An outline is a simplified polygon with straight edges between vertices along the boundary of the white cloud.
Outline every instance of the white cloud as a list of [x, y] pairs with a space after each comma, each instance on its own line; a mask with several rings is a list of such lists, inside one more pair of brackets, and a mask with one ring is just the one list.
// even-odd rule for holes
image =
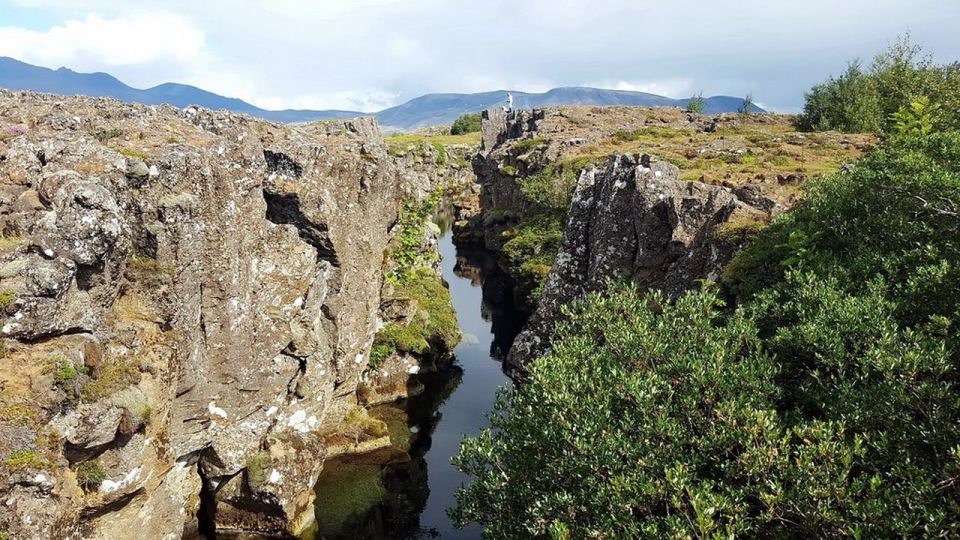
[[26, 61], [46, 65], [59, 63], [68, 64], [72, 67], [97, 66], [109, 67], [151, 63], [159, 60], [192, 63], [205, 55], [205, 37], [202, 31], [180, 16], [162, 12], [144, 12], [110, 19], [93, 14], [81, 20], [69, 20], [46, 31], [35, 31], [12, 27], [0, 27], [0, 55], [10, 56]]
[[960, 43], [953, 28], [960, 17], [960, 3], [955, 0], [809, 0], [802, 2], [759, 0], [676, 0], [484, 0], [251, 0], [244, 2], [225, 0], [0, 0], [0, 27], [7, 13], [42, 13], [36, 20], [62, 20], [40, 32], [9, 27], [0, 28], [0, 53], [44, 66], [107, 71], [134, 86], [149, 86], [169, 81], [182, 82], [272, 108], [341, 108], [375, 110], [430, 92], [469, 92], [504, 89], [542, 91], [557, 86], [597, 86], [645, 91], [678, 98], [693, 94], [742, 96], [748, 93], [782, 110], [798, 110], [805, 89], [842, 69], [849, 58], [869, 57], [907, 29], [942, 62], [960, 59]]
[[688, 97], [694, 93], [692, 89], [692, 82], [688, 79], [662, 79], [664, 80], [642, 81], [602, 81], [589, 84], [592, 86], [628, 91], [643, 92], [676, 98]]

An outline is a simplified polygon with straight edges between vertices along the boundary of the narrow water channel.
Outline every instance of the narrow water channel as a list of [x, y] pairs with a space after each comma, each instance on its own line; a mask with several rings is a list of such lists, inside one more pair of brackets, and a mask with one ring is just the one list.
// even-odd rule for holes
[[442, 273], [449, 286], [464, 339], [454, 351], [455, 359], [435, 372], [419, 375], [427, 390], [422, 394], [371, 413], [382, 418], [396, 418], [399, 410], [402, 426], [394, 425], [390, 430], [404, 430], [399, 438], [410, 437], [409, 459], [385, 463], [378, 455], [355, 456], [327, 463], [317, 486], [317, 525], [302, 538], [306, 540], [439, 538], [446, 539], [479, 539], [482, 530], [476, 525], [457, 530], [445, 512], [455, 504], [454, 492], [469, 479], [458, 472], [450, 462], [465, 435], [474, 435], [488, 425], [486, 414], [492, 410], [498, 389], [509, 383], [500, 361], [524, 323], [523, 315], [514, 307], [509, 278], [500, 272], [492, 255], [482, 249], [456, 249], [447, 219], [438, 215], [438, 222], [443, 232], [438, 245], [442, 256]]
[[[502, 347], [508, 347], [519, 330], [520, 321], [513, 311], [511, 301], [504, 305], [509, 293], [499, 289], [505, 284], [492, 282], [497, 277], [495, 262], [482, 250], [458, 254], [448, 231], [441, 240], [440, 247], [443, 258], [443, 275], [449, 284], [460, 327], [465, 338], [455, 350], [456, 363], [464, 371], [460, 384], [437, 411], [440, 420], [432, 435], [432, 446], [425, 456], [429, 480], [430, 495], [420, 521], [424, 528], [435, 530], [445, 539], [475, 539], [480, 537], [479, 527], [475, 525], [459, 530], [455, 529], [446, 514], [446, 509], [453, 505], [455, 489], [469, 480], [454, 468], [450, 460], [457, 452], [464, 435], [474, 435], [487, 425], [486, 413], [492, 410], [498, 389], [509, 382], [495, 356], [501, 356]], [[488, 291], [487, 296], [499, 302], [484, 303], [484, 288]], [[488, 276], [491, 282], [485, 283]]]

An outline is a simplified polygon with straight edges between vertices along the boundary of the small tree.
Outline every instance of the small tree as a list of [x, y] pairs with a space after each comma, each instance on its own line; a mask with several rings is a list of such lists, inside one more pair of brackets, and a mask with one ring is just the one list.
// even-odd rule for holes
[[738, 110], [739, 114], [749, 114], [755, 106], [753, 99], [752, 93], [749, 93], [744, 97], [743, 102]]
[[699, 92], [688, 100], [686, 110], [691, 113], [702, 114], [704, 110], [705, 106], [705, 100], [703, 97], [702, 92]]
[[466, 114], [456, 119], [453, 124], [450, 131], [451, 135], [459, 135], [473, 132], [477, 132], [481, 130], [482, 123], [481, 116], [478, 112], [474, 114]]

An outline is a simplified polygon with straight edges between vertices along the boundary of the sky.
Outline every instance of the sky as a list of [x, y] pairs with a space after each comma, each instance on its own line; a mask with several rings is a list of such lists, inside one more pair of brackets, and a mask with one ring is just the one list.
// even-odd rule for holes
[[960, 0], [246, 0], [109, 1], [105, 0], [0, 0], [0, 54], [45, 67], [108, 72], [131, 86], [144, 88], [167, 82], [190, 84], [267, 108], [345, 109], [372, 112], [433, 92], [474, 92], [506, 89], [538, 92], [561, 86], [583, 86], [644, 91], [674, 97], [752, 94], [756, 102], [772, 110], [792, 113], [802, 108], [804, 91], [833, 74], [839, 74], [852, 58], [868, 59], [906, 32], [939, 62], [960, 61]]

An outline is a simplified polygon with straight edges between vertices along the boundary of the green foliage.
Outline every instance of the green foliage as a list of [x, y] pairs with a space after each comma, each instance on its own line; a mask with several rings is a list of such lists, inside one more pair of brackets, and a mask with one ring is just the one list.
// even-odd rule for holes
[[537, 214], [521, 219], [516, 225], [504, 231], [503, 236], [507, 239], [502, 249], [510, 264], [519, 270], [520, 289], [528, 294], [527, 303], [534, 305], [540, 296], [547, 277], [561, 246], [565, 219], [563, 214], [555, 212]]
[[436, 141], [433, 145], [437, 155], [435, 162], [437, 165], [442, 166], [447, 163], [447, 154], [446, 149], [444, 145], [437, 142]]
[[256, 452], [247, 457], [246, 464], [246, 479], [247, 483], [251, 488], [256, 489], [264, 483], [267, 479], [267, 474], [272, 464], [271, 455], [267, 452]]
[[960, 212], [960, 133], [894, 137], [849, 171], [817, 182], [803, 205], [755, 232], [752, 245], [728, 268], [724, 283], [739, 307], [727, 308], [713, 288], [690, 292], [671, 302], [658, 292], [644, 294], [629, 284], [614, 285], [570, 308], [554, 337], [551, 353], [530, 365], [527, 383], [500, 396], [490, 429], [465, 441], [455, 463], [474, 480], [459, 491], [453, 515], [460, 523], [479, 521], [491, 538], [673, 538], [954, 537], [960, 534], [960, 350]]
[[744, 98], [742, 104], [738, 109], [738, 113], [743, 114], [747, 114], [751, 113], [753, 108], [755, 105], [752, 94], [748, 93]]
[[107, 477], [106, 471], [98, 461], [86, 461], [79, 464], [76, 470], [77, 481], [82, 488], [88, 491], [97, 489]]
[[523, 139], [518, 141], [513, 144], [513, 148], [518, 152], [522, 154], [529, 152], [535, 149], [539, 148], [545, 144], [545, 140], [538, 138], [531, 138], [529, 139]]
[[474, 114], [466, 114], [456, 119], [451, 127], [450, 134], [453, 135], [460, 135], [468, 133], [477, 132], [481, 131], [482, 123], [481, 113], [476, 113]]
[[929, 56], [924, 56], [920, 47], [911, 43], [907, 36], [900, 39], [883, 52], [877, 55], [869, 68], [864, 69], [858, 61], [851, 62], [844, 74], [812, 88], [807, 95], [803, 114], [798, 121], [799, 128], [809, 130], [836, 130], [850, 132], [867, 132], [888, 133], [896, 131], [898, 112], [910, 109], [912, 103], [922, 98], [929, 99], [930, 107], [926, 110], [936, 130], [960, 129], [960, 64], [935, 65]]
[[705, 105], [705, 99], [703, 98], [702, 91], [689, 99], [686, 109], [688, 112], [693, 113], [699, 114], [703, 113]]
[[14, 301], [15, 297], [15, 291], [8, 289], [0, 290], [0, 309], [8, 307]]
[[460, 340], [460, 333], [455, 311], [452, 305], [449, 291], [440, 278], [430, 268], [421, 268], [404, 274], [395, 287], [394, 297], [407, 299], [415, 304], [417, 308], [416, 313], [407, 324], [391, 322], [377, 333], [371, 352], [370, 367], [374, 369], [386, 358], [395, 352], [408, 352], [421, 355], [432, 353], [442, 356], [452, 350]]
[[834, 275], [854, 293], [863, 293], [876, 276], [880, 276], [887, 285], [886, 295], [896, 303], [906, 325], [925, 324], [931, 316], [953, 317], [960, 307], [960, 171], [960, 132], [892, 139], [862, 159], [852, 171], [810, 183], [805, 203], [774, 221], [747, 250], [738, 255], [725, 271], [723, 282], [742, 302], [781, 281], [788, 268], [798, 266], [821, 275]]
[[916, 137], [928, 135], [934, 130], [934, 119], [938, 115], [939, 105], [931, 104], [930, 99], [924, 96], [915, 100], [892, 115], [893, 125], [893, 133], [898, 136], [907, 136]]
[[79, 385], [78, 377], [80, 373], [71, 360], [61, 356], [57, 356], [50, 359], [50, 365], [54, 378], [54, 384], [66, 394], [68, 400], [74, 401], [79, 397], [79, 393], [78, 389]]
[[519, 178], [517, 181], [524, 196], [533, 201], [547, 208], [565, 213], [569, 207], [572, 198], [572, 194], [582, 167], [574, 166], [562, 162], [549, 165], [537, 174]]
[[10, 453], [8, 457], [4, 460], [4, 465], [11, 470], [15, 471], [35, 469], [45, 469], [50, 466], [50, 462], [48, 458], [36, 450], [22, 449]]
[[424, 248], [424, 244], [427, 225], [441, 198], [442, 192], [438, 189], [425, 201], [420, 203], [413, 199], [408, 199], [403, 202], [398, 217], [395, 236], [393, 241], [394, 247], [390, 254], [394, 267], [392, 271], [387, 275], [387, 279], [391, 284], [398, 285], [404, 274], [422, 267], [427, 267], [436, 261], [437, 255], [436, 251]]

